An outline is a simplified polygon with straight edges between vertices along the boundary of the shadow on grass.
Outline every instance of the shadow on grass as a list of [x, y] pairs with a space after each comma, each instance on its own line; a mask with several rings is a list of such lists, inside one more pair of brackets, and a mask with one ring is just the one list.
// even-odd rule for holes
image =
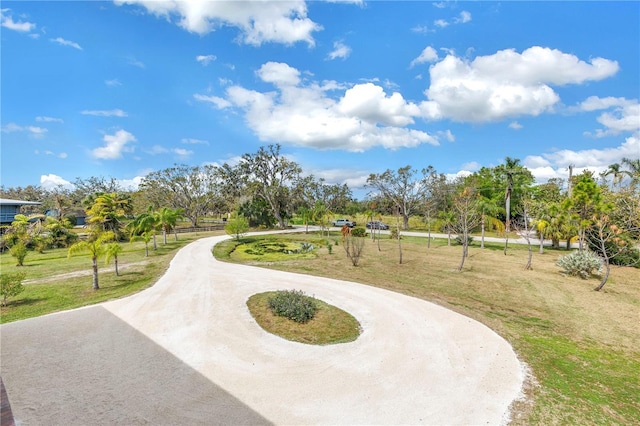
[[9, 300], [8, 299], [6, 308], [12, 307], [16, 308], [16, 307], [32, 305], [37, 303], [39, 302], [46, 301], [46, 298], [32, 298], [27, 298], [13, 300]]

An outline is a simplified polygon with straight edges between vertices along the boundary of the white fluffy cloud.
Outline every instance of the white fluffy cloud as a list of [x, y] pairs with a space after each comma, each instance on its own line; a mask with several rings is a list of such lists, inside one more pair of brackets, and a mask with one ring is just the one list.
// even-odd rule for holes
[[338, 41], [333, 43], [334, 50], [329, 53], [327, 57], [330, 60], [339, 59], [345, 59], [349, 56], [351, 52], [351, 48], [342, 42]]
[[492, 55], [476, 57], [472, 62], [450, 54], [430, 68], [431, 84], [425, 93], [429, 99], [422, 106], [428, 118], [437, 119], [445, 117], [458, 121], [477, 122], [494, 121], [522, 115], [537, 115], [551, 110], [560, 100], [559, 95], [552, 89], [551, 85], [581, 84], [587, 81], [600, 80], [614, 75], [619, 69], [618, 62], [600, 58], [592, 58], [589, 63], [580, 60], [574, 55], [564, 53], [558, 50], [535, 46], [518, 53], [512, 49], [499, 51]]
[[120, 109], [115, 109], [113, 110], [85, 110], [81, 111], [81, 114], [86, 115], [98, 116], [103, 117], [127, 117], [127, 113], [124, 111]]
[[69, 46], [74, 48], [78, 50], [82, 50], [82, 47], [77, 43], [62, 38], [62, 37], [58, 37], [50, 40], [52, 41], [59, 44], [63, 46]]
[[40, 185], [43, 189], [50, 190], [55, 189], [60, 186], [64, 187], [68, 189], [73, 189], [73, 185], [72, 183], [57, 175], [53, 174], [49, 174], [47, 175], [41, 175], [40, 180]]
[[[225, 98], [195, 95], [196, 99], [214, 103], [219, 109], [235, 107], [243, 111], [248, 125], [262, 140], [323, 149], [343, 149], [356, 152], [364, 151], [376, 146], [392, 149], [416, 146], [425, 143], [439, 145], [439, 135], [432, 135], [420, 130], [406, 128], [422, 111], [419, 106], [404, 99], [400, 93], [387, 94], [382, 87], [372, 83], [357, 84], [350, 87], [336, 100], [328, 95], [344, 89], [334, 82], [324, 82], [322, 86], [316, 82], [302, 80], [300, 71], [284, 63], [269, 62], [263, 65], [255, 74], [264, 81], [273, 84], [277, 90], [264, 93], [238, 86], [227, 87]], [[454, 137], [450, 133], [442, 133], [446, 139]]]
[[594, 133], [590, 132], [585, 132], [586, 136], [602, 137], [612, 135], [617, 135], [624, 132], [636, 132], [640, 131], [640, 105], [637, 100], [630, 100], [623, 98], [608, 97], [602, 98], [595, 96], [591, 96], [577, 106], [574, 110], [585, 111], [609, 110], [600, 115], [596, 120], [606, 128], [602, 129], [596, 129]]
[[438, 60], [438, 55], [436, 50], [431, 46], [427, 46], [421, 53], [420, 55], [411, 62], [410, 66], [413, 67], [416, 65], [428, 62], [433, 62]]
[[30, 22], [24, 21], [14, 21], [12, 16], [7, 14], [10, 12], [10, 9], [0, 9], [0, 26], [6, 28], [10, 30], [21, 32], [30, 32], [36, 28], [36, 24]]
[[637, 158], [640, 151], [640, 135], [637, 133], [629, 137], [619, 146], [611, 148], [599, 149], [590, 149], [577, 151], [565, 149], [539, 155], [528, 156], [523, 160], [523, 164], [530, 170], [538, 182], [543, 182], [551, 178], [567, 178], [568, 174], [568, 168], [571, 164], [574, 168], [574, 174], [578, 174], [584, 170], [589, 170], [596, 173], [599, 173], [607, 169], [610, 164], [620, 163], [623, 158]]
[[259, 45], [266, 42], [272, 42], [290, 44], [301, 41], [311, 46], [315, 44], [312, 33], [323, 28], [308, 18], [306, 3], [301, 0], [294, 0], [264, 3], [260, 1], [209, 1], [193, 0], [171, 1], [139, 0], [115, 0], [116, 5], [130, 4], [143, 6], [150, 13], [174, 22], [183, 29], [202, 35], [209, 33], [223, 26], [232, 26], [238, 28], [241, 32], [240, 40], [246, 44]]
[[132, 148], [127, 145], [137, 140], [134, 135], [124, 130], [118, 130], [114, 135], [105, 135], [103, 138], [105, 145], [101, 147], [93, 149], [91, 152], [94, 158], [109, 160], [121, 158], [123, 152], [131, 152]]
[[218, 58], [214, 55], [210, 55], [200, 55], [196, 56], [196, 61], [200, 63], [205, 66], [209, 65], [209, 63], [217, 59]]
[[14, 123], [9, 123], [2, 127], [1, 131], [5, 133], [23, 132], [27, 132], [32, 136], [37, 138], [45, 135], [48, 131], [48, 129], [36, 126], [21, 126]]
[[49, 122], [64, 123], [64, 120], [59, 118], [44, 116], [39, 116], [35, 118], [37, 122]]

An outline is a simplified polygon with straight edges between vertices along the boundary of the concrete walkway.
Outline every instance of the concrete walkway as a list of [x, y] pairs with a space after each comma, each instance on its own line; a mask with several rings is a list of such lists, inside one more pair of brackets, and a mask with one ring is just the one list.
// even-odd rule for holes
[[[78, 425], [113, 424], [338, 424], [500, 424], [507, 418], [509, 405], [520, 393], [524, 377], [522, 367], [509, 344], [485, 326], [473, 320], [422, 300], [364, 285], [215, 261], [210, 251], [214, 244], [227, 237], [212, 237], [193, 242], [178, 252], [166, 274], [153, 287], [130, 297], [87, 308], [2, 325], [2, 375], [17, 423]], [[290, 342], [265, 332], [254, 322], [245, 305], [247, 298], [257, 292], [296, 288], [352, 313], [362, 325], [363, 333], [355, 342], [337, 345], [315, 346]]]

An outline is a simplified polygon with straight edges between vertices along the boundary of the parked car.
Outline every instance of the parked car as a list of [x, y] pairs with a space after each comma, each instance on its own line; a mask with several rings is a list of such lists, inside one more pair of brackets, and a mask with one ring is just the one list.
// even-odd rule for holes
[[352, 228], [357, 225], [355, 221], [351, 221], [347, 219], [343, 218], [339, 218], [341, 219], [334, 220], [332, 223], [333, 226], [338, 227], [342, 227], [345, 225], [346, 225], [351, 228]]
[[389, 229], [389, 225], [379, 221], [371, 221], [366, 224], [366, 228], [369, 229], [376, 229], [387, 230]]

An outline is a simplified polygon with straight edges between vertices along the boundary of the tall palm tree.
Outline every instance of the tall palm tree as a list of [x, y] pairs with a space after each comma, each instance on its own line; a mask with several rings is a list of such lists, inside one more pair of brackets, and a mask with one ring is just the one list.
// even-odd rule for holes
[[[153, 214], [155, 219], [156, 225], [158, 227], [162, 230], [164, 243], [166, 246], [167, 242], [167, 233], [174, 229], [177, 223], [177, 221], [183, 217], [183, 209], [172, 209], [164, 207]], [[176, 241], [177, 239], [177, 233], [176, 235]]]
[[633, 185], [640, 183], [640, 158], [632, 159], [626, 157], [621, 160], [621, 163], [628, 166], [629, 170], [622, 170], [622, 173], [627, 174], [632, 180]]
[[515, 177], [521, 173], [522, 166], [520, 164], [520, 160], [509, 157], [505, 157], [505, 165], [500, 166], [500, 171], [502, 175], [506, 180], [505, 203], [506, 218], [505, 229], [507, 233], [510, 232], [511, 210], [511, 200], [514, 187], [514, 183]]
[[106, 248], [106, 243], [113, 241], [116, 235], [112, 232], [104, 232], [97, 235], [94, 239], [87, 241], [80, 241], [69, 247], [68, 254], [69, 259], [74, 253], [88, 253], [92, 261], [93, 277], [93, 290], [99, 290], [98, 273], [98, 257], [104, 253]]
[[118, 260], [118, 255], [122, 252], [123, 248], [119, 243], [115, 242], [110, 242], [105, 247], [105, 263], [108, 264], [112, 258], [114, 259], [115, 275], [119, 277]]
[[156, 235], [155, 233], [159, 226], [158, 218], [154, 213], [151, 205], [146, 212], [139, 215], [127, 225], [129, 232], [130, 240], [136, 236], [141, 236], [145, 234], [151, 238], [153, 238], [154, 250], [157, 250]]
[[613, 176], [612, 185], [612, 191], [616, 185], [620, 185], [622, 181], [624, 174], [619, 163], [615, 163], [608, 166], [608, 168], [603, 174], [604, 177], [611, 175]]

